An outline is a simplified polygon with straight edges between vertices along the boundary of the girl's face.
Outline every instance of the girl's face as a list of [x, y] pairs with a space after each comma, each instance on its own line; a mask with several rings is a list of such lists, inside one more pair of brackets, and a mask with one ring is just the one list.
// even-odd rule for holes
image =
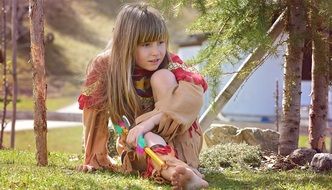
[[135, 56], [136, 65], [137, 65], [142, 68], [149, 71], [155, 71], [159, 66], [162, 62], [166, 54], [166, 45], [165, 41], [161, 40], [160, 41], [146, 42], [140, 44], [139, 43], [136, 51]]

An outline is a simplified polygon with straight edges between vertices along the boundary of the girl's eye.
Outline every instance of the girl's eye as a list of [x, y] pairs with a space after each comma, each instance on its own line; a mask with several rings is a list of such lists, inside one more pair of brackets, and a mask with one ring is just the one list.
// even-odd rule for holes
[[142, 46], [146, 47], [150, 46], [150, 43], [143, 43]]
[[164, 41], [159, 41], [159, 44], [164, 44], [166, 42]]

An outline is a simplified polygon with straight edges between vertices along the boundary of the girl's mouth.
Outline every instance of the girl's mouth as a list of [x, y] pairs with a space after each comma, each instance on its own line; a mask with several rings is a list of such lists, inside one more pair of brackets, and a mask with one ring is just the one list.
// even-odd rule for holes
[[160, 59], [152, 59], [154, 60], [149, 60], [149, 62], [154, 63], [158, 63]]

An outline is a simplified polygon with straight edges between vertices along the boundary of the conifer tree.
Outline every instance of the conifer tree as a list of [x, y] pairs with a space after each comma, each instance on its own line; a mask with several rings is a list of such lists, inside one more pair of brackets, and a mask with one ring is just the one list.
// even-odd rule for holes
[[311, 88], [312, 86], [309, 120], [309, 142], [312, 148], [320, 152], [326, 151], [325, 142], [325, 130], [327, 126], [328, 112], [328, 95], [329, 73], [329, 63], [331, 63], [331, 60], [329, 60], [329, 45], [328, 41], [329, 37], [329, 24], [331, 24], [331, 15], [328, 14], [328, 3], [321, 0], [311, 0], [310, 3], [311, 10], [310, 11], [310, 23], [311, 27], [312, 47], [312, 75]]

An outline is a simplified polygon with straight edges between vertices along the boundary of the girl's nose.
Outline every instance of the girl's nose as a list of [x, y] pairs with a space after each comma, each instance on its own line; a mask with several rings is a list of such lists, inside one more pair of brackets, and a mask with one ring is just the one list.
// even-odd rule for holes
[[157, 43], [153, 43], [151, 51], [152, 54], [155, 55], [159, 54], [159, 50], [158, 45]]

